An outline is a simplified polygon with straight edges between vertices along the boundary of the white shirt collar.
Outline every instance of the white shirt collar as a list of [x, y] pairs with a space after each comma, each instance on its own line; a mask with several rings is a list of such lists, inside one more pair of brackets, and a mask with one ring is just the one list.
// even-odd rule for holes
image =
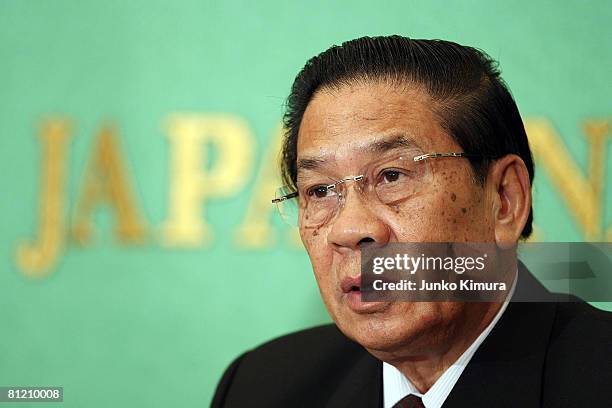
[[463, 371], [480, 345], [484, 341], [504, 312], [514, 292], [518, 278], [518, 271], [507, 297], [494, 318], [490, 323], [463, 354], [445, 371], [425, 394], [421, 394], [416, 388], [400, 371], [390, 364], [383, 362], [383, 384], [384, 408], [390, 408], [401, 399], [410, 394], [413, 394], [421, 397], [423, 403], [426, 408], [440, 408], [457, 382]]

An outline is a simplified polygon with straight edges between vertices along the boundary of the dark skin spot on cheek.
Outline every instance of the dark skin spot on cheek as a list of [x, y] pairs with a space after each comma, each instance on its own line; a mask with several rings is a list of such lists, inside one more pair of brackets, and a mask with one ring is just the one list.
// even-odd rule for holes
[[450, 197], [452, 202], [456, 201], [457, 196], [455, 196], [457, 195], [453, 192]]
[[319, 235], [319, 227], [306, 227], [305, 230], [308, 231], [313, 231], [310, 233], [311, 237], [314, 237]]
[[464, 215], [467, 211], [468, 210], [464, 207], [462, 208], [461, 209], [462, 213], [464, 213]]

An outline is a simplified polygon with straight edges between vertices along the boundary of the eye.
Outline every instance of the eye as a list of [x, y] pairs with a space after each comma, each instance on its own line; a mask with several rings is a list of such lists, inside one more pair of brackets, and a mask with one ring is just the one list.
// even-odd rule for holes
[[306, 194], [310, 197], [320, 198], [324, 198], [330, 196], [332, 192], [330, 188], [328, 186], [324, 185], [320, 185], [318, 186], [314, 186], [308, 189]]
[[406, 182], [414, 178], [414, 171], [407, 169], [387, 169], [379, 172], [379, 183], [384, 184], [388, 184], [402, 182]]
[[386, 170], [381, 173], [382, 181], [388, 183], [396, 182], [402, 175], [403, 174], [396, 170]]

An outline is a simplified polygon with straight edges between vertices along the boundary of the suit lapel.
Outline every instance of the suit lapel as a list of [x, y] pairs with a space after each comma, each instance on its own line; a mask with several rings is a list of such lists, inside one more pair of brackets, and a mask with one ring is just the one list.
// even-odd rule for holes
[[375, 358], [364, 349], [355, 366], [341, 382], [327, 404], [328, 407], [373, 408], [382, 407], [382, 362]]
[[[542, 378], [548, 344], [556, 308], [555, 303], [527, 303], [511, 302], [496, 325], [474, 355], [445, 402], [444, 407], [539, 407], [541, 402]], [[525, 291], [540, 292], [539, 298], [546, 297], [546, 289], [520, 264], [516, 293], [513, 298], [524, 298]]]

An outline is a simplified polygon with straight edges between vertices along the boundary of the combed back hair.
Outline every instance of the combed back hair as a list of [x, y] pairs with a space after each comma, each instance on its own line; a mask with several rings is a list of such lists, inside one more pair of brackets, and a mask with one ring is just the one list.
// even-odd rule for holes
[[[399, 87], [419, 87], [427, 92], [434, 102], [432, 109], [441, 126], [465, 152], [484, 156], [484, 159], [469, 158], [476, 183], [484, 184], [491, 161], [509, 154], [515, 154], [525, 162], [532, 184], [534, 176], [534, 165], [525, 130], [516, 103], [502, 78], [497, 63], [483, 51], [448, 41], [412, 39], [396, 35], [380, 37], [363, 37], [332, 47], [309, 60], [296, 77], [287, 100], [284, 118], [285, 133], [281, 153], [281, 173], [284, 184], [296, 189], [297, 169], [297, 142], [301, 121], [308, 104], [318, 90], [334, 89], [345, 85], [382, 82]], [[532, 233], [533, 209], [520, 236], [526, 238]]]

